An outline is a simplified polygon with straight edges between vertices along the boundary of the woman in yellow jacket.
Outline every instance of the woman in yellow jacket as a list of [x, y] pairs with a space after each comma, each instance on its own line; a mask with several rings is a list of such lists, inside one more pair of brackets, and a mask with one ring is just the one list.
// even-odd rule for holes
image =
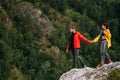
[[92, 42], [100, 42], [98, 44], [100, 45], [101, 59], [100, 67], [101, 66], [103, 65], [105, 60], [105, 55], [107, 57], [108, 61], [108, 63], [111, 63], [112, 62], [108, 53], [107, 54], [107, 50], [110, 46], [111, 48], [111, 34], [109, 29], [109, 25], [107, 23], [103, 23], [105, 24], [102, 24], [102, 29], [100, 33]]

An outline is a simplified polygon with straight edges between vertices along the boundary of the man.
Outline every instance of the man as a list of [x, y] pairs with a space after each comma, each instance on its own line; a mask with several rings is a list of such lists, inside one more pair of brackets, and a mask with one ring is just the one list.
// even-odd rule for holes
[[83, 36], [83, 35], [76, 31], [74, 27], [70, 27], [69, 29], [70, 33], [69, 40], [66, 50], [67, 53], [70, 49], [72, 51], [73, 59], [73, 68], [77, 68], [77, 59], [78, 59], [82, 66], [82, 67], [86, 67], [86, 66], [83, 61], [81, 57], [79, 55], [81, 45], [80, 47], [80, 41], [82, 40], [87, 43], [91, 43], [92, 42]]

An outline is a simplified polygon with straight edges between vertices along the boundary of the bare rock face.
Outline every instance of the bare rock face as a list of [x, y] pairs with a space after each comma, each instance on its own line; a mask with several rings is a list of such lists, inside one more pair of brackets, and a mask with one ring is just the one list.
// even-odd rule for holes
[[7, 13], [1, 5], [0, 6], [0, 26], [3, 27], [4, 27], [4, 29], [8, 31], [9, 30], [11, 29], [13, 25], [12, 22], [9, 17]]
[[59, 80], [107, 80], [107, 78], [110, 71], [111, 73], [111, 71], [116, 69], [120, 69], [120, 62], [116, 62], [114, 63], [106, 64], [101, 67], [96, 69], [94, 68], [90, 68], [88, 67], [80, 69], [72, 69], [69, 71], [65, 73], [61, 76]]
[[26, 27], [31, 30], [31, 29], [35, 29], [36, 26], [39, 26], [39, 30], [43, 36], [46, 36], [51, 34], [53, 27], [52, 23], [50, 21], [47, 16], [43, 15], [41, 10], [34, 7], [31, 3], [27, 2], [22, 2], [18, 4], [17, 3], [17, 7], [16, 5], [17, 9], [15, 13], [14, 12], [17, 21], [18, 19], [20, 24], [21, 23], [25, 25], [25, 27]]

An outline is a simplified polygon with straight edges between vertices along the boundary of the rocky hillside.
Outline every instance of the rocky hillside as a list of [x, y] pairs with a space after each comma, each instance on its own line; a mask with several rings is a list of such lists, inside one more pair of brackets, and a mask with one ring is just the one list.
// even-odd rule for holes
[[[102, 66], [103, 67], [97, 68], [98, 69], [88, 67], [80, 69], [72, 69], [69, 71], [65, 73], [61, 76], [59, 80], [108, 80], [106, 79], [110, 76], [108, 76], [110, 72], [116, 69], [120, 70], [120, 62], [114, 62], [116, 63], [106, 64]], [[116, 80], [120, 80], [119, 76], [118, 79]], [[120, 73], [118, 74], [119, 75], [120, 75]], [[115, 80], [115, 78], [113, 79]]]

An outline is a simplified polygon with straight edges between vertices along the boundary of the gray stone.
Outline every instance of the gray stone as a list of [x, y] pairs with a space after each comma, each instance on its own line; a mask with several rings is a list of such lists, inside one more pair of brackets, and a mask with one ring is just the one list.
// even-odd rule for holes
[[92, 68], [88, 67], [79, 69], [75, 69], [75, 68], [70, 70], [70, 71], [67, 72], [62, 75], [59, 80], [107, 80], [107, 78], [110, 71], [111, 73], [111, 71], [116, 69], [120, 69], [120, 62], [116, 62], [114, 63], [106, 64], [101, 67], [97, 68]]

